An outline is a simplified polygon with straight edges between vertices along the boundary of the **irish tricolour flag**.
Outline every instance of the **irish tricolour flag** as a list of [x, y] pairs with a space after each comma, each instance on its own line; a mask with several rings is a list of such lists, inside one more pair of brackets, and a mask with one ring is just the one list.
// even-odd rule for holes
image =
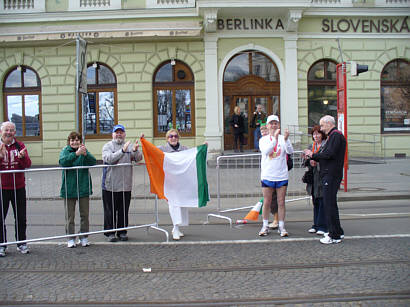
[[140, 138], [141, 142], [145, 161], [148, 173], [150, 178], [151, 192], [155, 194], [161, 199], [167, 199], [170, 205], [185, 207], [205, 207], [209, 199], [208, 187], [206, 175], [206, 167], [207, 145], [203, 145], [180, 152], [165, 153], [144, 138]]

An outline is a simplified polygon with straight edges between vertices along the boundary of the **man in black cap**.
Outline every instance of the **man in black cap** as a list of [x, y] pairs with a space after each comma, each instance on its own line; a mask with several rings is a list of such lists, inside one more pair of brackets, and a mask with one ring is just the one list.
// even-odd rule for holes
[[[112, 140], [104, 145], [102, 152], [103, 163], [109, 165], [115, 166], [103, 168], [102, 187], [102, 193], [104, 212], [104, 230], [128, 227], [128, 214], [130, 203], [132, 186], [133, 166], [123, 166], [115, 167], [116, 164], [129, 163], [133, 161], [139, 162], [142, 158], [142, 153], [138, 150], [139, 144], [137, 139], [132, 146], [131, 141], [125, 142], [126, 133], [123, 125], [114, 125], [112, 132]], [[128, 241], [127, 230], [122, 230], [116, 232], [117, 238], [114, 231], [105, 233], [109, 242], [114, 242], [118, 239], [122, 241]]]

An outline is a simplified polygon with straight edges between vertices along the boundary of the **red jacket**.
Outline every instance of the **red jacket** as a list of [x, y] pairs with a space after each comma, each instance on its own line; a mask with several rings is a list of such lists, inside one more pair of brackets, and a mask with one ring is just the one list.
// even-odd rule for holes
[[[31, 158], [30, 160], [27, 150], [24, 158], [18, 158], [18, 152], [24, 149], [25, 147], [24, 143], [15, 140], [11, 145], [6, 145], [7, 154], [4, 158], [0, 158], [0, 170], [20, 170], [31, 167]], [[25, 177], [23, 171], [18, 173], [11, 173], [1, 174], [1, 189], [11, 190], [18, 189], [25, 187]], [[16, 142], [18, 144], [16, 147]], [[13, 178], [15, 174], [15, 179]]]

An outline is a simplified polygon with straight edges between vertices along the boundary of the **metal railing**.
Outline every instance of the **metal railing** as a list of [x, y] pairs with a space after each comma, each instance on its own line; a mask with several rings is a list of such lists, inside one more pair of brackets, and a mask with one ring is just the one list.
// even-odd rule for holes
[[[207, 223], [209, 223], [209, 218], [214, 217], [227, 220], [232, 227], [232, 218], [226, 215], [233, 212], [251, 209], [254, 205], [262, 196], [262, 191], [260, 181], [261, 153], [249, 154], [219, 156], [217, 159], [216, 169], [217, 183], [217, 212], [207, 214]], [[306, 193], [305, 184], [300, 181], [305, 170], [298, 161], [301, 161], [302, 151], [295, 151], [292, 156], [294, 163], [294, 168], [289, 171], [288, 188], [285, 203], [303, 200], [310, 201], [310, 196]], [[254, 198], [255, 202], [251, 205], [243, 203], [250, 198]]]
[[[24, 173], [26, 178], [27, 219], [30, 218], [30, 222], [26, 225], [38, 226], [42, 227], [39, 235], [37, 231], [26, 231], [31, 234], [31, 238], [24, 240], [18, 240], [0, 244], [1, 245], [21, 244], [25, 243], [49, 240], [76, 238], [74, 237], [93, 235], [112, 232], [142, 228], [158, 230], [165, 233], [167, 243], [169, 239], [168, 232], [158, 226], [159, 219], [158, 214], [158, 201], [155, 195], [149, 194], [149, 182], [145, 164], [137, 164], [100, 165], [92, 166], [66, 167], [55, 167], [8, 171], [0, 171], [0, 178], [5, 174], [13, 174], [14, 187], [15, 185], [15, 178], [17, 173]], [[99, 228], [103, 221], [103, 207], [101, 204], [101, 172], [103, 168], [115, 168], [118, 167], [133, 167], [133, 178], [131, 201], [129, 212], [129, 226], [104, 230], [91, 230], [91, 223], [94, 228]], [[81, 233], [69, 234], [61, 234], [49, 233], [55, 230], [63, 232], [67, 223], [66, 216], [66, 211], [64, 198], [60, 197], [60, 190], [62, 178], [62, 173], [73, 169], [77, 173], [83, 169], [89, 169], [92, 180], [92, 184], [89, 188], [93, 190], [94, 194], [89, 196], [90, 200], [89, 209], [90, 231]], [[0, 217], [3, 221], [3, 226], [12, 224], [11, 219], [12, 214], [8, 214], [7, 218], [9, 222], [7, 223], [2, 209]], [[137, 216], [141, 216], [140, 220], [144, 219], [144, 223], [136, 223]], [[4, 184], [0, 179], [0, 192]], [[100, 218], [100, 222], [94, 222], [96, 218]], [[14, 201], [16, 201], [16, 193], [14, 193]], [[153, 220], [145, 224], [145, 220]], [[78, 196], [76, 207], [79, 206], [78, 201]], [[16, 213], [15, 220], [19, 214]], [[15, 209], [18, 210], [17, 204]], [[6, 233], [4, 227], [3, 232]]]
[[45, 12], [45, 7], [46, 9], [45, 2], [47, 0], [3, 0], [0, 6], [0, 13], [34, 13]]
[[146, 0], [146, 7], [149, 8], [195, 8], [196, 4], [196, 0]]

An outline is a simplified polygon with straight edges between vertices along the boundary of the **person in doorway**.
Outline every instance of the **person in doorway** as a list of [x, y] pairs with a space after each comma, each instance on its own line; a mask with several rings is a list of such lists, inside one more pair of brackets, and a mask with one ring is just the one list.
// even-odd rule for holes
[[[112, 132], [112, 140], [103, 146], [102, 155], [103, 163], [109, 165], [113, 165], [113, 167], [107, 167], [103, 169], [102, 184], [102, 193], [104, 212], [104, 230], [128, 227], [128, 215], [131, 197], [133, 169], [132, 165], [121, 166], [115, 167], [116, 164], [130, 163], [133, 161], [137, 162], [142, 160], [142, 153], [137, 149], [140, 147], [137, 139], [133, 145], [130, 141], [125, 142], [126, 133], [123, 125], [114, 125]], [[105, 232], [108, 242], [116, 242], [117, 240], [128, 241], [127, 230], [116, 231], [117, 237], [115, 236], [115, 232]]]
[[[89, 232], [89, 196], [92, 195], [92, 185], [91, 176], [88, 169], [73, 169], [62, 171], [62, 183], [60, 193], [60, 197], [64, 198], [66, 226], [66, 234], [75, 234], [75, 210], [76, 202], [78, 199], [80, 216], [80, 233], [84, 233]], [[81, 143], [81, 135], [76, 132], [72, 132], [68, 135], [67, 144], [60, 153], [59, 160], [59, 165], [63, 167], [86, 166], [92, 166], [96, 164], [96, 159], [87, 149], [85, 145]], [[80, 244], [85, 247], [90, 245], [87, 235], [80, 235], [79, 240]], [[76, 247], [76, 242], [74, 237], [70, 237], [67, 242], [67, 247], [70, 248]]]
[[313, 154], [312, 150], [305, 150], [305, 155], [315, 161], [319, 162], [320, 168], [320, 176], [323, 186], [323, 198], [327, 225], [329, 233], [325, 233], [324, 238], [320, 239], [320, 242], [324, 244], [336, 244], [341, 242], [341, 240], [344, 236], [344, 232], [341, 226], [337, 202], [337, 193], [343, 177], [343, 170], [346, 147], [346, 140], [342, 133], [335, 126], [335, 120], [331, 115], [326, 115], [320, 119], [320, 129], [327, 135], [327, 139], [326, 143], [319, 152]]
[[[174, 205], [169, 204], [169, 211], [173, 225], [172, 234], [174, 240], [180, 240], [184, 235], [180, 229], [180, 227], [189, 225], [189, 213], [187, 207], [174, 206]], [[189, 148], [180, 144], [180, 135], [177, 129], [171, 129], [167, 131], [165, 138], [166, 138], [166, 144], [158, 147], [161, 151], [169, 153], [183, 151]]]
[[245, 130], [244, 123], [244, 118], [242, 114], [241, 115], [241, 110], [239, 106], [235, 106], [234, 110], [234, 114], [232, 116], [230, 121], [230, 125], [231, 125], [234, 137], [234, 150], [235, 152], [239, 152], [239, 151], [243, 152], [244, 136], [243, 134]]
[[253, 114], [251, 125], [254, 129], [255, 127], [254, 134], [254, 151], [257, 152], [259, 151], [259, 139], [262, 137], [261, 130], [262, 123], [264, 123], [266, 119], [266, 115], [263, 111], [263, 106], [259, 103], [256, 108], [256, 110]]
[[[25, 177], [23, 172], [17, 173], [9, 173], [1, 174], [1, 195], [0, 237], [0, 257], [6, 256], [6, 250], [7, 246], [1, 244], [7, 242], [6, 226], [5, 222], [8, 212], [10, 202], [11, 202], [14, 215], [15, 225], [15, 235], [16, 241], [26, 241], [26, 230], [27, 226], [26, 213], [27, 204], [26, 200]], [[31, 161], [25, 144], [15, 139], [16, 127], [13, 122], [7, 121], [1, 124], [0, 157], [0, 170], [23, 170], [31, 166]], [[17, 250], [24, 254], [29, 253], [29, 249], [26, 243], [18, 243]]]
[[285, 199], [288, 183], [288, 169], [287, 165], [286, 154], [293, 154], [293, 148], [289, 138], [289, 131], [285, 129], [284, 134], [280, 136], [279, 119], [277, 115], [270, 115], [267, 120], [267, 125], [269, 132], [269, 134], [261, 138], [259, 145], [262, 157], [261, 164], [261, 183], [264, 200], [263, 207], [263, 224], [258, 236], [266, 236], [269, 232], [268, 220], [272, 197], [273, 190], [276, 190], [278, 206], [279, 226], [279, 232], [281, 237], [287, 237], [288, 233], [285, 228]]
[[[313, 174], [312, 178], [314, 182], [310, 183], [307, 183], [306, 189], [308, 193], [312, 196], [313, 208], [313, 223], [312, 227], [307, 231], [310, 233], [315, 233], [318, 235], [322, 235], [327, 232], [327, 228], [324, 209], [323, 196], [323, 190], [319, 172], [320, 172], [320, 167], [319, 163], [311, 159], [306, 159], [305, 164]], [[318, 153], [324, 145], [326, 141], [326, 134], [320, 130], [320, 126], [316, 125], [311, 130], [313, 142], [308, 149], [312, 151], [312, 153]]]

